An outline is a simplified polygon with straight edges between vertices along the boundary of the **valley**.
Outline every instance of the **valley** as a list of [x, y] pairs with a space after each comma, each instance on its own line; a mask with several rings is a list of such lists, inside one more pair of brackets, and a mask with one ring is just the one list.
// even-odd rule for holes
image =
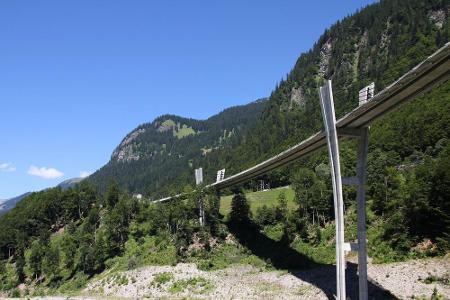
[[[414, 1], [387, 0], [374, 3], [338, 21], [324, 32], [309, 50], [301, 54], [289, 73], [281, 79], [268, 97], [226, 109], [203, 120], [167, 114], [138, 125], [117, 144], [106, 164], [88, 177], [69, 179], [55, 187], [20, 196], [0, 219], [0, 297], [47, 299], [125, 298], [200, 299], [333, 299], [336, 294], [336, 230], [341, 225], [336, 220], [335, 179], [330, 171], [329, 153], [323, 148], [284, 165], [220, 188], [212, 187], [218, 170], [225, 169], [225, 180], [284, 151], [324, 129], [318, 91], [327, 79], [331, 79], [337, 119], [358, 107], [358, 92], [373, 81], [378, 93], [412, 69], [418, 72], [415, 66], [439, 49], [448, 57], [450, 3], [438, 0]], [[366, 184], [362, 184], [366, 206], [362, 211], [367, 227], [368, 283], [369, 299], [450, 299], [450, 82], [440, 78], [440, 84], [423, 93], [413, 93], [414, 101], [393, 110], [390, 114], [371, 123], [367, 156]], [[358, 241], [358, 187], [346, 184], [343, 188], [343, 237], [349, 247], [345, 252], [347, 292], [350, 299], [358, 299], [357, 254], [349, 251]], [[355, 178], [358, 145], [354, 139], [339, 140], [341, 177]], [[196, 184], [194, 173], [200, 167], [203, 171], [203, 182]], [[169, 195], [170, 201], [153, 202]], [[395, 89], [386, 93], [398, 97]], [[397, 93], [405, 95], [408, 88]], [[448, 67], [448, 59], [441, 67]], [[422, 78], [431, 78], [430, 72]]]

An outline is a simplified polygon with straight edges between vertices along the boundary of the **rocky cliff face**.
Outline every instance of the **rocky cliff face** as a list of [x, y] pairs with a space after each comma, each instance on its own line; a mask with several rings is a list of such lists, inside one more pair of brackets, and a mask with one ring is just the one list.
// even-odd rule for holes
[[133, 141], [141, 134], [145, 132], [145, 129], [138, 129], [133, 131], [125, 137], [125, 138], [120, 144], [114, 151], [112, 154], [111, 158], [112, 160], [121, 161], [126, 161], [139, 160], [140, 157], [138, 152], [135, 151]]

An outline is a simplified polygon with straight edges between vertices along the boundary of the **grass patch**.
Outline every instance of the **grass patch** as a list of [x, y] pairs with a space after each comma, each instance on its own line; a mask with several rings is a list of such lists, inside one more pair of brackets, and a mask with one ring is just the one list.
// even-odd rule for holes
[[414, 294], [411, 298], [413, 299], [422, 300], [444, 300], [447, 298], [438, 292], [436, 288], [434, 288], [432, 295], [429, 297], [423, 296], [415, 297]]
[[77, 273], [73, 278], [64, 282], [57, 290], [57, 292], [63, 293], [67, 293], [76, 292], [84, 288], [85, 287], [88, 280], [88, 276], [86, 274], [82, 273]]
[[21, 293], [19, 289], [17, 288], [15, 288], [11, 290], [10, 291], [8, 295], [9, 297], [14, 298], [19, 298], [21, 297]]
[[280, 241], [283, 235], [283, 224], [277, 223], [277, 224], [270, 226], [266, 226], [263, 228], [263, 232], [265, 235], [273, 240], [278, 241]]
[[[284, 192], [286, 197], [287, 203], [289, 209], [294, 209], [297, 207], [294, 201], [295, 191], [289, 187], [285, 188], [278, 188], [265, 191], [252, 192], [246, 193], [246, 197], [250, 206], [252, 213], [255, 214], [257, 209], [264, 205], [269, 206], [274, 206], [278, 204], [278, 197], [281, 192]], [[231, 202], [233, 195], [230, 195], [221, 197], [220, 206], [220, 213], [224, 215], [228, 215], [231, 210]]]
[[127, 276], [123, 275], [117, 275], [116, 278], [115, 283], [118, 285], [127, 285], [129, 282], [129, 280]]
[[172, 127], [176, 126], [176, 124], [173, 120], [169, 119], [168, 119], [161, 123], [161, 126], [166, 127]]
[[282, 286], [279, 284], [271, 282], [266, 281], [264, 282], [260, 282], [256, 284], [256, 287], [259, 292], [272, 293], [277, 293], [281, 291], [282, 290]]
[[309, 293], [309, 292], [312, 288], [311, 286], [305, 285], [300, 287], [295, 291], [295, 295], [299, 296], [303, 296]]
[[421, 281], [426, 284], [439, 283], [448, 286], [450, 286], [450, 274], [448, 273], [442, 276], [442, 277], [434, 275], [430, 275]]
[[189, 262], [195, 263], [199, 269], [206, 271], [213, 270], [224, 269], [234, 264], [247, 264], [263, 269], [267, 266], [266, 262], [258, 257], [250, 253], [251, 252], [239, 245], [227, 244], [222, 244], [209, 252], [204, 250], [191, 253], [187, 260]]
[[173, 283], [169, 290], [170, 293], [175, 294], [180, 293], [186, 290], [190, 292], [191, 293], [203, 294], [213, 289], [214, 285], [208, 280], [202, 277], [192, 277], [194, 278], [179, 280]]
[[111, 283], [115, 285], [127, 285], [129, 282], [129, 280], [127, 276], [120, 274], [115, 274], [105, 278], [102, 282], [109, 283]]
[[188, 125], [183, 124], [181, 128], [177, 130], [174, 130], [173, 134], [179, 139], [183, 138], [190, 135], [194, 135], [196, 134], [195, 130], [191, 127], [186, 126]]
[[167, 236], [163, 238], [154, 236], [146, 236], [148, 237], [142, 238], [137, 241], [131, 238], [126, 242], [125, 251], [122, 256], [118, 256], [107, 260], [105, 264], [108, 270], [112, 272], [119, 271], [124, 271], [146, 265], [175, 265], [178, 261], [176, 248]]
[[169, 282], [174, 278], [172, 273], [168, 272], [161, 272], [163, 273], [159, 273], [155, 274], [153, 279], [151, 283], [151, 286], [154, 286], [159, 287]]
[[318, 246], [313, 246], [309, 243], [305, 242], [301, 240], [297, 240], [292, 244], [292, 248], [296, 250], [300, 254], [304, 255], [313, 261], [317, 263], [326, 264], [333, 264], [335, 261], [335, 250], [334, 246], [329, 246], [321, 244], [317, 245]]

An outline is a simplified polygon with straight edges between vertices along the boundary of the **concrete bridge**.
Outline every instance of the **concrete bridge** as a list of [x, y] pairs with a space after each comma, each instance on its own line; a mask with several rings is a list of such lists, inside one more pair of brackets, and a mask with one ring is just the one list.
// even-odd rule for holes
[[[212, 188], [218, 191], [255, 178], [274, 169], [287, 165], [295, 160], [306, 156], [328, 145], [333, 188], [336, 226], [336, 265], [337, 293], [336, 298], [342, 300], [346, 299], [345, 274], [345, 260], [344, 251], [358, 251], [359, 299], [367, 299], [367, 267], [366, 234], [365, 188], [366, 174], [367, 150], [369, 138], [369, 125], [406, 103], [447, 81], [450, 77], [450, 42], [441, 48], [390, 85], [338, 120], [335, 119], [331, 81], [326, 81], [325, 85], [319, 89], [319, 94], [324, 122], [324, 130], [320, 131], [294, 146], [254, 166], [229, 177], [206, 186], [204, 188]], [[358, 242], [354, 244], [344, 243], [344, 224], [342, 190], [342, 184], [348, 184], [357, 186]], [[357, 138], [359, 142], [357, 161], [357, 177], [341, 178], [338, 141], [343, 138]], [[156, 202], [165, 202], [183, 195], [171, 196], [154, 201]], [[200, 205], [200, 216], [202, 216], [202, 206]]]

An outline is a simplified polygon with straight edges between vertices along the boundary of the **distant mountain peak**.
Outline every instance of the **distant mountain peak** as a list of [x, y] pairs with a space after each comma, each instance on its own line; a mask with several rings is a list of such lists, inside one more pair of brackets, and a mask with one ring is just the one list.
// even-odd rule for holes
[[77, 184], [81, 182], [81, 181], [85, 179], [86, 178], [80, 177], [76, 177], [78, 178], [74, 178], [68, 179], [64, 181], [57, 185], [58, 188], [59, 186], [62, 190], [66, 190], [73, 187]]
[[5, 200], [0, 200], [0, 216], [4, 214], [13, 208], [14, 208], [17, 203], [30, 194], [32, 193], [28, 192], [13, 198]]

